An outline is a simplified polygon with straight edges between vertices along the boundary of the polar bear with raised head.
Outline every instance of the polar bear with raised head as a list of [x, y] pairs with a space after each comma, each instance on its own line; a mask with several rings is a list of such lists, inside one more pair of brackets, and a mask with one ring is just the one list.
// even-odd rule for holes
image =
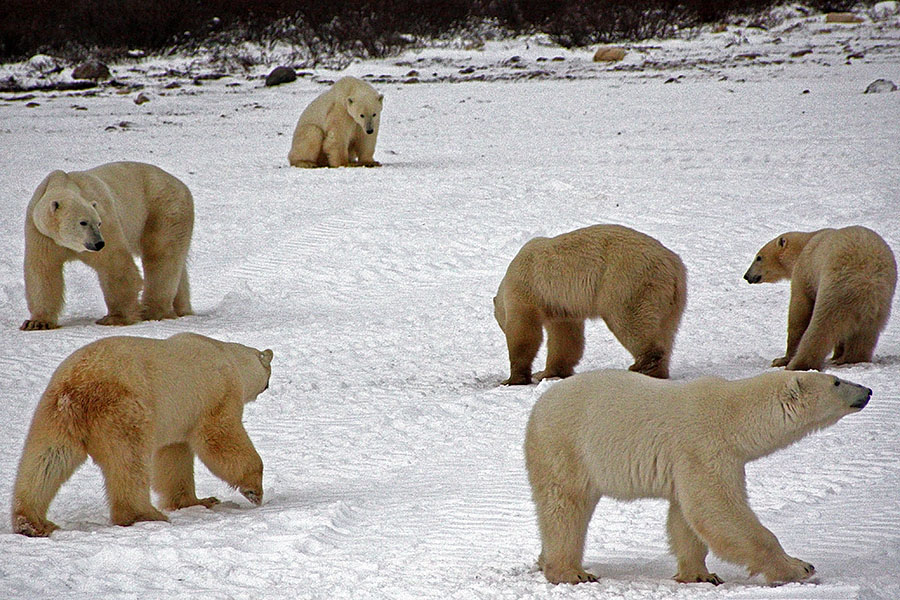
[[582, 568], [585, 537], [597, 501], [604, 496], [622, 500], [659, 497], [669, 501], [667, 532], [678, 566], [676, 581], [721, 583], [720, 579], [706, 569], [705, 558], [710, 549], [722, 559], [747, 567], [751, 574], [760, 573], [771, 583], [806, 580], [815, 572], [812, 564], [787, 555], [774, 534], [762, 525], [747, 503], [744, 464], [792, 444], [810, 432], [830, 426], [844, 416], [860, 411], [870, 399], [871, 389], [822, 373], [777, 371], [735, 381], [707, 377], [685, 382], [665, 381], [626, 371], [595, 371], [576, 375], [553, 385], [535, 403], [527, 427], [524, 446], [527, 470], [536, 507], [542, 547], [538, 565], [551, 583], [578, 583], [597, 579]]

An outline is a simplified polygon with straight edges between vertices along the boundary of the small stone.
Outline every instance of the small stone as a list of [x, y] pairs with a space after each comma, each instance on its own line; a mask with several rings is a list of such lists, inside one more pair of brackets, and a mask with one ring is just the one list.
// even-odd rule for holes
[[150, 97], [145, 94], [146, 93], [141, 92], [135, 97], [134, 102], [135, 104], [140, 105], [150, 101]]
[[92, 60], [81, 64], [74, 69], [72, 73], [72, 77], [77, 80], [91, 80], [95, 81], [108, 79], [110, 76], [110, 71], [107, 65], [96, 60]]
[[292, 82], [297, 79], [297, 74], [293, 68], [285, 66], [278, 66], [269, 73], [265, 81], [265, 85], [269, 87]]
[[825, 21], [827, 23], [840, 23], [855, 24], [864, 22], [862, 18], [852, 13], [846, 12], [833, 12], [826, 14]]
[[897, 87], [892, 81], [884, 79], [877, 79], [868, 85], [864, 92], [865, 94], [876, 93], [884, 93], [897, 91]]
[[625, 48], [614, 46], [602, 46], [597, 49], [593, 58], [593, 62], [616, 62], [620, 61], [625, 57], [626, 53]]

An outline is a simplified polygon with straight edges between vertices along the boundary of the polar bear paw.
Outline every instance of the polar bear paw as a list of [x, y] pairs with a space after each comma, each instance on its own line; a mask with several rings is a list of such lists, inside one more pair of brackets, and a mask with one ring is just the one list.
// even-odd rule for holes
[[25, 515], [17, 514], [13, 517], [13, 532], [30, 537], [49, 537], [53, 531], [57, 530], [58, 526], [54, 523], [46, 519], [40, 518], [29, 518]]
[[133, 324], [139, 322], [139, 318], [135, 316], [130, 316], [109, 314], [96, 321], [96, 324], [108, 326], [124, 326]]
[[687, 575], [678, 574], [673, 578], [680, 583], [710, 583], [717, 586], [723, 583], [723, 580], [714, 573], [710, 573], [691, 574]]
[[811, 577], [815, 574], [815, 567], [811, 564], [793, 557], [785, 556], [784, 560], [776, 561], [768, 568], [764, 569], [763, 573], [766, 579], [770, 583], [783, 583], [800, 581], [805, 580]]
[[575, 584], [591, 582], [598, 582], [598, 577], [583, 570], [584, 569], [570, 567], [566, 568], [550, 568], [544, 567], [544, 574], [549, 583], [558, 584], [564, 583], [571, 584]]
[[787, 356], [783, 356], [775, 359], [771, 363], [771, 367], [783, 367], [787, 365], [790, 361], [790, 360]]
[[19, 330], [27, 331], [46, 330], [55, 329], [59, 327], [57, 323], [34, 319], [30, 319], [24, 321]]

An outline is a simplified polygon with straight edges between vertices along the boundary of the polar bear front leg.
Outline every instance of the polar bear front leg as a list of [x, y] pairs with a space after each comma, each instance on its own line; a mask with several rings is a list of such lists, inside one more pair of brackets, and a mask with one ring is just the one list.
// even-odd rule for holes
[[789, 307], [788, 318], [787, 346], [785, 355], [772, 361], [771, 367], [783, 367], [788, 365], [795, 355], [812, 317], [814, 305], [814, 299], [809, 298], [801, 289], [794, 289], [792, 281], [792, 290]]
[[35, 252], [31, 252], [26, 247], [25, 266], [25, 287], [27, 303], [31, 318], [23, 322], [19, 329], [26, 331], [54, 329], [58, 327], [57, 319], [62, 308], [64, 295], [63, 261], [54, 257], [41, 257]]
[[545, 369], [533, 375], [534, 379], [539, 381], [548, 378], [558, 377], [563, 378], [571, 376], [574, 372], [574, 368], [582, 358], [584, 347], [584, 320], [566, 320], [564, 321], [551, 321], [546, 324], [547, 334], [547, 356]]
[[95, 259], [93, 255], [82, 259], [97, 271], [100, 284], [109, 314], [95, 322], [102, 325], [128, 325], [139, 322], [141, 318], [141, 311], [138, 299], [143, 283], [140, 273], [131, 255], [125, 249], [115, 250], [108, 248], [100, 252], [108, 252], [99, 259]]
[[746, 566], [752, 575], [762, 573], [769, 583], [801, 581], [810, 577], [816, 572], [811, 564], [787, 555], [774, 534], [762, 525], [746, 501], [742, 468], [739, 476], [718, 476], [707, 469], [693, 468], [677, 474], [676, 492], [683, 516], [690, 527], [717, 555], [730, 562]]
[[585, 489], [578, 490], [570, 481], [554, 483], [548, 480], [539, 483], [536, 477], [533, 486], [542, 546], [538, 564], [548, 582], [556, 584], [564, 583], [573, 584], [598, 581], [596, 576], [584, 570], [582, 564], [585, 541], [589, 523], [599, 497], [591, 497]]
[[154, 454], [151, 487], [159, 493], [162, 501], [162, 507], [166, 510], [176, 510], [182, 508], [199, 505], [210, 508], [220, 502], [216, 497], [209, 497], [201, 499], [196, 497], [194, 475], [194, 455], [187, 443], [176, 443], [161, 448]]
[[237, 489], [253, 504], [260, 505], [263, 499], [262, 477], [263, 471], [263, 463], [240, 421], [240, 414], [236, 415], [218, 415], [201, 426], [191, 443], [192, 449], [213, 474]]
[[503, 381], [501, 385], [527, 385], [532, 383], [532, 375], [531, 370], [534, 359], [537, 354], [543, 339], [543, 331], [540, 319], [536, 311], [530, 309], [521, 308], [514, 310], [509, 310], [504, 330], [507, 343], [510, 366], [510, 377]]
[[378, 167], [382, 165], [379, 162], [374, 160], [374, 155], [377, 138], [377, 131], [371, 134], [366, 134], [361, 128], [357, 128], [356, 138], [353, 145], [357, 156], [357, 161], [354, 166], [373, 167]]
[[700, 583], [704, 582], [716, 585], [723, 583], [717, 575], [708, 571], [705, 561], [708, 551], [708, 547], [694, 532], [685, 520], [677, 501], [672, 500], [670, 504], [667, 523], [667, 529], [670, 547], [672, 552], [676, 557], [678, 565], [678, 571], [674, 579], [681, 583]]

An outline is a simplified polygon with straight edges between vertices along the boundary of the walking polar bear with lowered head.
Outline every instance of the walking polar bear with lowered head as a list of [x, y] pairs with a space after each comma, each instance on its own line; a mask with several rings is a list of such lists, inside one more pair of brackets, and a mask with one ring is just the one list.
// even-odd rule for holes
[[686, 270], [679, 256], [648, 235], [620, 225], [594, 225], [551, 238], [537, 237], [526, 243], [512, 260], [493, 300], [495, 317], [506, 338], [510, 365], [510, 376], [503, 384], [530, 384], [532, 380], [532, 363], [541, 345], [544, 326], [548, 334], [546, 368], [533, 376], [537, 379], [570, 376], [584, 353], [584, 320], [601, 317], [616, 338], [633, 356], [635, 361], [629, 369], [655, 377], [668, 378], [672, 347], [686, 302]]
[[840, 229], [824, 229], [812, 232], [790, 232], [779, 236], [761, 248], [744, 277], [750, 284], [776, 282], [787, 278], [791, 279], [791, 294], [788, 318], [787, 350], [784, 356], [773, 360], [772, 366], [796, 370], [822, 369], [829, 353], [833, 351], [833, 363], [840, 364], [871, 361], [880, 333], [888, 323], [897, 277], [897, 269], [893, 251], [878, 234], [866, 227], [852, 226]]
[[291, 166], [302, 167], [380, 166], [373, 158], [378, 134], [383, 101], [383, 97], [367, 82], [348, 76], [340, 79], [328, 90], [312, 101], [302, 113], [295, 128], [288, 158]]
[[[186, 262], [193, 228], [194, 210], [191, 193], [181, 181], [155, 166], [133, 162], [115, 162], [84, 171], [66, 172], [52, 171], [37, 188], [27, 208], [25, 227], [25, 251], [24, 270], [26, 298], [31, 317], [20, 326], [24, 330], [56, 329], [64, 298], [63, 268], [66, 262], [79, 259], [97, 272], [108, 311], [97, 323], [104, 325], [129, 325], [144, 319], [163, 319], [192, 314]], [[143, 279], [134, 261], [133, 256], [141, 256]], [[140, 305], [137, 297], [144, 288]]]
[[704, 564], [708, 549], [724, 559], [747, 567], [751, 574], [762, 573], [769, 583], [805, 580], [815, 572], [811, 564], [787, 555], [774, 535], [761, 524], [747, 503], [744, 464], [787, 446], [811, 432], [832, 425], [842, 417], [863, 409], [872, 394], [870, 389], [821, 373], [770, 372], [751, 378], [734, 381], [708, 377], [686, 382], [662, 381], [626, 371], [595, 371], [574, 376], [550, 387], [535, 404], [527, 426], [524, 449], [542, 543], [539, 566], [550, 583], [578, 583], [597, 579], [582, 568], [585, 537], [594, 508], [602, 495], [621, 500], [663, 498], [669, 501], [667, 530], [671, 549], [678, 561], [676, 581], [722, 583]]
[[219, 502], [215, 497], [197, 498], [194, 481], [194, 457], [195, 453], [213, 474], [239, 490], [252, 504], [261, 504], [263, 464], [242, 424], [243, 407], [267, 388], [271, 372], [272, 350], [261, 351], [236, 343], [227, 343], [193, 333], [182, 333], [163, 340], [128, 336], [109, 337], [92, 343], [74, 352], [59, 365], [37, 405], [23, 450], [14, 487], [12, 507], [12, 531], [34, 537], [47, 537], [58, 527], [46, 518], [49, 506], [60, 487], [89, 455], [103, 472], [112, 522], [123, 527], [139, 521], [167, 521], [167, 517], [151, 504], [150, 487], [159, 493], [164, 510], [200, 505], [208, 508]]

